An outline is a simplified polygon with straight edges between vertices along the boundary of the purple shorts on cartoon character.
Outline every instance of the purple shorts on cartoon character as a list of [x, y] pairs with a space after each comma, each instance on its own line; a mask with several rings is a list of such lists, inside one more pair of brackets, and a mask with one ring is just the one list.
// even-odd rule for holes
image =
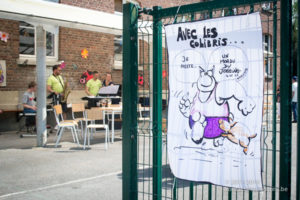
[[[215, 138], [222, 136], [221, 135], [224, 131], [220, 129], [219, 124], [219, 120], [221, 119], [225, 121], [229, 121], [228, 118], [229, 117], [206, 117], [205, 120], [207, 123], [206, 128], [205, 126], [203, 137], [206, 138], [212, 139]], [[195, 122], [192, 118], [192, 116], [190, 116], [189, 119], [189, 125], [191, 129], [192, 129], [195, 123]]]

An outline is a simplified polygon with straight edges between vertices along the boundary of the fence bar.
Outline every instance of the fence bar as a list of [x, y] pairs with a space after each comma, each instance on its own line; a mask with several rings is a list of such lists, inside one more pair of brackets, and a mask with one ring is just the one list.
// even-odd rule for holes
[[212, 184], [209, 184], [208, 187], [208, 200], [212, 200]]
[[[182, 14], [186, 14], [194, 12], [198, 12], [208, 10], [214, 10], [226, 8], [239, 6], [242, 5], [253, 5], [259, 3], [263, 3], [267, 1], [265, 0], [246, 0], [248, 1], [242, 0], [230, 0], [226, 1], [217, 0], [213, 1], [208, 1], [196, 3], [185, 5], [181, 5], [179, 10], [178, 11], [178, 6], [161, 9], [157, 14], [159, 18], [171, 16], [176, 16], [176, 14], [180, 15]], [[153, 15], [154, 12], [149, 14]]]
[[156, 6], [152, 8], [154, 13], [153, 18], [153, 200], [161, 200], [162, 180], [162, 132], [161, 128], [162, 124], [162, 23], [159, 17], [156, 16], [157, 11], [161, 9], [161, 7]]
[[137, 191], [137, 98], [138, 56], [138, 52], [137, 43], [138, 33], [137, 29], [138, 9], [133, 3], [123, 4], [123, 74], [123, 89], [122, 93], [123, 97], [123, 123], [122, 134], [123, 138], [122, 149], [122, 194], [123, 200], [138, 200]]
[[191, 180], [190, 182], [190, 186], [189, 195], [189, 199], [192, 200], [194, 199], [194, 184]]
[[253, 198], [253, 192], [251, 191], [249, 191], [249, 200], [252, 200]]
[[229, 188], [228, 195], [228, 200], [232, 200], [232, 188]]
[[276, 190], [275, 192], [276, 184], [276, 144], [277, 120], [277, 113], [276, 109], [277, 103], [277, 2], [276, 0], [273, 4], [273, 111], [272, 116], [273, 114], [272, 129], [272, 150], [273, 148], [272, 155], [272, 200], [275, 200], [276, 196]]
[[280, 121], [280, 175], [279, 179], [280, 189], [280, 200], [286, 200], [290, 199], [291, 195], [291, 23], [292, 25], [291, 16], [291, 0], [281, 0], [281, 11], [280, 15], [281, 17], [280, 24], [282, 32], [280, 30], [281, 38], [280, 42], [281, 52], [280, 51], [281, 59], [281, 78], [280, 82], [281, 88], [280, 93], [281, 99], [280, 112], [281, 110]]
[[[300, 106], [298, 105], [297, 109], [298, 117], [297, 122], [298, 120], [297, 127], [297, 164], [296, 171], [296, 199], [300, 199], [300, 173], [299, 169], [300, 165], [300, 138], [299, 134], [300, 132], [300, 128], [299, 123], [298, 125], [300, 119], [299, 115], [300, 111]], [[298, 13], [297, 18], [298, 18], [298, 22], [297, 27], [298, 25], [297, 32], [297, 71], [297, 75], [299, 81], [300, 73], [300, 52], [299, 54], [300, 46], [300, 30], [299, 32], [300, 24], [300, 14], [299, 16], [300, 10], [300, 4], [298, 0], [297, 5], [298, 3], [298, 7], [297, 9]], [[299, 104], [300, 100], [300, 96], [298, 95], [297, 97], [297, 101]], [[298, 94], [299, 94], [300, 90], [300, 89], [299, 85], [297, 89]]]
[[172, 187], [173, 198], [171, 199], [176, 200], [177, 200], [177, 181], [176, 177], [174, 177], [173, 188]]

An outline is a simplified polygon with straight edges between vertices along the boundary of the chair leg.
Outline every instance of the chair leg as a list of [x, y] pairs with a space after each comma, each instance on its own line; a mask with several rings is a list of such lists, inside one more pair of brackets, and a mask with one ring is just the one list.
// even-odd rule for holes
[[81, 125], [81, 138], [83, 138], [83, 121], [81, 119], [80, 123]]
[[76, 142], [75, 139], [74, 132], [73, 131], [73, 127], [70, 127], [73, 140], [74, 144]]
[[77, 132], [75, 126], [73, 127], [76, 140], [76, 141], [78, 145], [79, 146], [80, 146], [78, 137]]
[[106, 126], [108, 138], [108, 145], [110, 141], [110, 137], [109, 126]]
[[88, 146], [90, 146], [91, 132], [92, 134], [93, 130], [91, 127], [91, 131], [88, 131]]
[[57, 146], [58, 145], [63, 133], [64, 129], [64, 128], [65, 127], [61, 128], [60, 135], [59, 133], [55, 146], [56, 148]]
[[105, 136], [105, 148], [107, 151], [108, 139], [108, 130], [106, 126], [105, 131], [106, 129]]
[[57, 140], [57, 138], [61, 129], [63, 128], [59, 127], [58, 129], [54, 140]]
[[91, 128], [91, 133], [90, 138], [93, 139], [94, 131], [95, 133], [95, 128], [93, 128], [92, 130]]
[[90, 130], [86, 128], [85, 132], [84, 141], [83, 149], [85, 149], [87, 136], [87, 132]]

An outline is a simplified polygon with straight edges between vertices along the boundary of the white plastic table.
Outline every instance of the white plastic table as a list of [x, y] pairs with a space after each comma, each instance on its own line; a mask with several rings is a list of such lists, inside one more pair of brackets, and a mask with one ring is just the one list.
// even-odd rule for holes
[[111, 114], [112, 116], [112, 144], [114, 141], [114, 128], [115, 114], [122, 114], [122, 107], [120, 106], [113, 106], [111, 107], [101, 107], [101, 109], [103, 112], [103, 122], [105, 125], [105, 118], [106, 114]]

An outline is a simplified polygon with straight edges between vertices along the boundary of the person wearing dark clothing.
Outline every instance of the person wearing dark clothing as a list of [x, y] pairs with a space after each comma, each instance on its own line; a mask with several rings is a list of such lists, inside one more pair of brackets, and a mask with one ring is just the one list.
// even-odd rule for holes
[[103, 86], [107, 86], [114, 85], [112, 81], [112, 77], [110, 73], [107, 73], [106, 76], [105, 80], [103, 82]]

